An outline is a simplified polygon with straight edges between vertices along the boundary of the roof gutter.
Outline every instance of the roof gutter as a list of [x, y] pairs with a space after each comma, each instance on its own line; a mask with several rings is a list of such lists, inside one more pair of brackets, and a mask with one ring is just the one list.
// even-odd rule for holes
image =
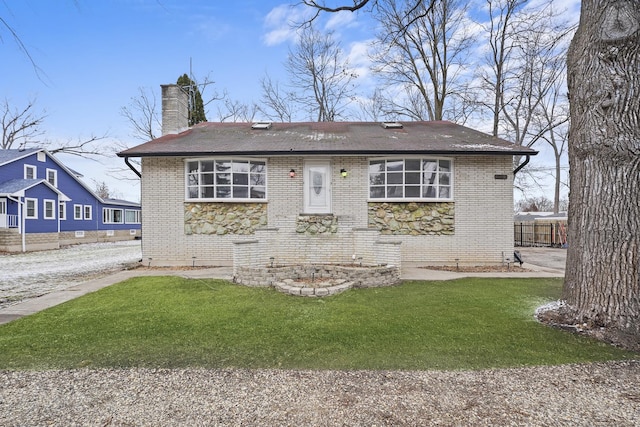
[[514, 176], [524, 167], [529, 163], [530, 159], [530, 155], [527, 154], [526, 157], [525, 161], [518, 166], [513, 172]]
[[140, 178], [141, 178], [141, 173], [130, 163], [129, 158], [128, 156], [125, 156], [124, 159], [125, 162], [128, 167]]

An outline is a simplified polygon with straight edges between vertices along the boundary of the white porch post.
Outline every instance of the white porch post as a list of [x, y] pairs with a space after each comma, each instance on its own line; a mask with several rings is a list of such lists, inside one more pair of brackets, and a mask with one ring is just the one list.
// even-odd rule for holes
[[22, 252], [26, 252], [26, 234], [25, 230], [26, 224], [26, 205], [25, 201], [19, 201], [20, 205], [21, 205], [21, 209], [18, 209], [19, 214], [20, 216], [19, 220], [20, 226], [20, 231], [22, 243]]

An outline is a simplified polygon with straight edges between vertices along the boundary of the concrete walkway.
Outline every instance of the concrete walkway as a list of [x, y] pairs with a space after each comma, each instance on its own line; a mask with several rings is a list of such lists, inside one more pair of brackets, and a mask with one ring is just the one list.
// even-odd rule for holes
[[[216, 267], [214, 268], [203, 268], [179, 270], [160, 269], [148, 270], [138, 269], [121, 271], [117, 273], [92, 280], [57, 291], [52, 292], [33, 299], [26, 300], [15, 305], [0, 309], [0, 325], [5, 324], [21, 317], [27, 316], [128, 279], [133, 277], [148, 276], [158, 276], [173, 275], [187, 278], [202, 279], [217, 279], [232, 280], [232, 267]], [[518, 278], [541, 277], [564, 277], [564, 270], [539, 266], [526, 263], [524, 267], [530, 271], [523, 272], [489, 273], [453, 272], [428, 269], [410, 265], [403, 268], [401, 275], [403, 280], [451, 280], [466, 277], [503, 277]]]

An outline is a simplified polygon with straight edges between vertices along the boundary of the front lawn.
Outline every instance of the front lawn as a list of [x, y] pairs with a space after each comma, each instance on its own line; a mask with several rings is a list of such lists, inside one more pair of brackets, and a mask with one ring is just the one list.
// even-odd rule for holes
[[533, 318], [534, 309], [542, 304], [559, 298], [561, 287], [560, 279], [466, 279], [442, 282], [414, 281], [397, 287], [354, 290], [324, 299], [294, 297], [263, 288], [247, 288], [219, 280], [192, 280], [175, 277], [141, 277], [128, 280], [37, 314], [0, 326], [0, 369], [18, 369], [126, 367], [174, 368], [183, 367], [225, 368], [341, 369], [389, 369], [394, 370], [469, 369], [630, 359], [639, 356], [587, 338], [552, 329], [537, 323]]

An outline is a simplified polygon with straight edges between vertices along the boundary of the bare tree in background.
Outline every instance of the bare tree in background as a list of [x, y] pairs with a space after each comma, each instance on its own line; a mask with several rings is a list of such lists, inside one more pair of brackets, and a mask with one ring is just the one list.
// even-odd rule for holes
[[489, 21], [482, 26], [486, 34], [489, 50], [485, 60], [488, 66], [479, 68], [479, 77], [485, 86], [486, 99], [492, 99], [492, 103], [484, 103], [484, 107], [491, 111], [492, 117], [492, 136], [498, 136], [506, 82], [507, 70], [515, 44], [515, 36], [519, 29], [517, 12], [528, 0], [486, 0]]
[[[560, 195], [561, 175], [559, 171], [563, 150], [559, 150], [562, 132], [567, 130], [565, 126], [568, 119], [564, 85], [566, 72], [565, 53], [571, 28], [554, 9], [551, 0], [534, 8], [525, 8], [526, 0], [487, 0], [488, 20], [483, 26], [489, 50], [485, 58], [486, 67], [478, 67], [478, 80], [480, 84], [473, 93], [479, 103], [492, 116], [492, 134], [509, 140], [518, 145], [530, 147], [545, 141], [555, 151], [556, 167], [554, 193], [557, 211]], [[516, 177], [516, 188], [525, 193], [532, 187], [540, 187], [539, 179], [546, 180], [548, 174], [540, 175], [536, 166], [532, 164], [524, 168]], [[515, 167], [523, 160], [516, 156]]]
[[131, 136], [134, 138], [145, 142], [154, 139], [160, 134], [161, 128], [161, 120], [157, 108], [157, 99], [154, 90], [146, 88], [138, 87], [138, 96], [132, 97], [129, 105], [121, 108], [121, 115], [128, 121], [132, 131]]
[[542, 100], [538, 112], [533, 119], [535, 128], [548, 130], [541, 135], [540, 140], [545, 142], [552, 149], [554, 156], [554, 168], [553, 172], [554, 186], [553, 213], [558, 213], [560, 209], [562, 181], [562, 162], [565, 157], [566, 153], [568, 138], [569, 107], [564, 95], [565, 84], [565, 80], [557, 80], [554, 84], [555, 87], [550, 91], [550, 95]]
[[392, 112], [393, 106], [389, 100], [392, 96], [379, 88], [377, 88], [367, 97], [358, 97], [356, 101], [359, 107], [355, 114], [358, 119], [364, 121], [371, 121], [375, 122], [385, 120], [399, 120], [399, 115]]
[[[380, 8], [388, 4], [390, 0], [352, 0], [351, 3], [339, 1], [335, 4], [328, 6], [324, 0], [302, 0], [302, 3], [316, 12], [308, 22], [312, 22], [323, 12], [330, 13], [334, 13], [346, 11], [352, 12], [367, 11], [371, 13], [375, 16], [379, 12]], [[401, 31], [403, 31], [417, 18], [424, 16], [437, 2], [437, 0], [407, 0], [406, 3], [408, 14], [404, 16], [404, 24]], [[422, 10], [422, 14], [415, 14], [415, 10]]]
[[93, 159], [98, 156], [105, 156], [109, 154], [109, 150], [107, 146], [101, 143], [108, 135], [97, 136], [93, 135], [88, 138], [79, 138], [75, 140], [70, 139], [64, 142], [53, 142], [45, 140], [34, 140], [45, 135], [41, 128], [46, 115], [35, 111], [35, 100], [29, 101], [26, 107], [19, 108], [13, 107], [6, 98], [0, 107], [0, 122], [2, 137], [0, 149], [33, 148], [45, 148], [52, 154], [63, 153]]
[[331, 33], [322, 34], [310, 24], [301, 29], [299, 41], [294, 48], [290, 50], [285, 66], [290, 78], [290, 85], [295, 93], [295, 102], [306, 110], [317, 121], [334, 121], [343, 117], [347, 105], [351, 102], [354, 95], [353, 81], [358, 77], [350, 68], [348, 62], [343, 56], [338, 43]]
[[442, 120], [450, 117], [447, 113], [446, 106], [448, 98], [462, 95], [463, 89], [460, 78], [473, 40], [467, 30], [466, 19], [466, 6], [458, 0], [443, 0], [416, 7], [399, 0], [387, 0], [378, 3], [376, 17], [382, 28], [378, 36], [377, 50], [374, 56], [375, 70], [387, 85], [398, 88], [406, 93], [404, 97], [395, 97], [391, 100], [395, 104], [394, 112], [415, 120]]
[[527, 22], [527, 27], [521, 28], [513, 35], [514, 48], [508, 68], [504, 70], [505, 78], [501, 86], [501, 115], [499, 136], [505, 137], [516, 144], [529, 147], [533, 146], [556, 121], [552, 121], [541, 128], [535, 128], [533, 120], [545, 99], [554, 96], [553, 90], [563, 90], [555, 83], [562, 80], [565, 74], [565, 49], [570, 30], [565, 23], [556, 24], [557, 16], [549, 3], [543, 10], [532, 12], [527, 12], [527, 16], [521, 17], [521, 22]]
[[25, 107], [19, 108], [11, 105], [6, 97], [0, 108], [0, 123], [2, 134], [1, 149], [21, 148], [25, 148], [30, 144], [34, 144], [33, 139], [42, 136], [44, 133], [40, 128], [46, 116], [45, 113], [39, 113], [35, 111], [35, 100], [29, 101]]
[[253, 121], [258, 110], [257, 104], [247, 104], [240, 101], [227, 98], [222, 105], [218, 106], [218, 118], [220, 122], [249, 122]]
[[258, 108], [261, 113], [267, 118], [281, 122], [291, 122], [296, 112], [295, 99], [295, 94], [291, 91], [285, 91], [278, 82], [274, 82], [269, 75], [265, 75], [261, 80], [262, 95], [261, 104]]

